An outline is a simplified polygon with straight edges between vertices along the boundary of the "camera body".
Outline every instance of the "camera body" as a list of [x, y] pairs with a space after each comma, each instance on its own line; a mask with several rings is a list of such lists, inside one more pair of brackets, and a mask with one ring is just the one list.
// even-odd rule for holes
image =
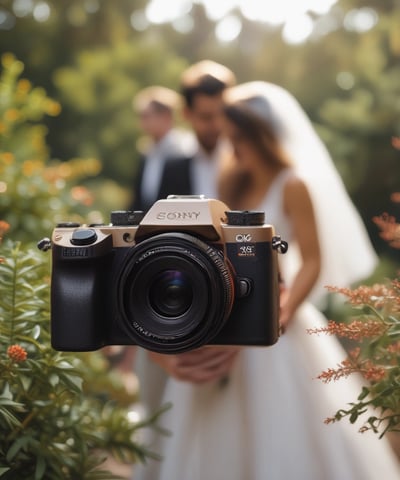
[[273, 226], [264, 223], [264, 213], [252, 211], [230, 211], [222, 201], [191, 196], [179, 197], [171, 196], [166, 199], [157, 201], [145, 215], [141, 212], [112, 212], [110, 225], [81, 225], [69, 222], [57, 225], [52, 234], [51, 335], [53, 349], [64, 351], [90, 351], [109, 345], [139, 345], [147, 349], [163, 353], [177, 353], [193, 349], [205, 344], [269, 346], [275, 343], [279, 335], [279, 288], [277, 254], [285, 244], [275, 235]]

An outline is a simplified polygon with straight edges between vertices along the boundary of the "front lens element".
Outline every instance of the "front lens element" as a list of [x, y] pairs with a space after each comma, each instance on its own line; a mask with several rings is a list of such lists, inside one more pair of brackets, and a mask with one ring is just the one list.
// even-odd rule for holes
[[149, 290], [148, 300], [151, 308], [161, 316], [174, 318], [185, 314], [189, 309], [193, 300], [193, 291], [190, 279], [186, 273], [178, 270], [164, 270], [157, 275]]

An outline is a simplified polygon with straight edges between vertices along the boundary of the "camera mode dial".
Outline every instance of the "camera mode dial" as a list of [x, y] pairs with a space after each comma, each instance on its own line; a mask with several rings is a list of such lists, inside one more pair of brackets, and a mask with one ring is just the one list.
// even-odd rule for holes
[[259, 226], [264, 224], [265, 218], [265, 213], [262, 211], [249, 211], [246, 210], [242, 211], [229, 211], [225, 212], [227, 216], [227, 224], [233, 226]]
[[90, 245], [96, 242], [97, 238], [96, 230], [92, 229], [78, 229], [73, 232], [71, 238], [71, 243], [76, 246], [83, 246]]

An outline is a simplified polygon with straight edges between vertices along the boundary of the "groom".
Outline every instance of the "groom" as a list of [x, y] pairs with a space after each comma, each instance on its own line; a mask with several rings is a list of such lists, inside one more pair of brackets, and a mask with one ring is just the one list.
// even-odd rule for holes
[[185, 118], [190, 125], [197, 141], [191, 156], [171, 158], [165, 166], [160, 185], [159, 198], [165, 198], [170, 194], [197, 195], [202, 194], [210, 198], [217, 198], [216, 182], [220, 158], [228, 149], [228, 145], [221, 137], [223, 122], [223, 93], [225, 89], [235, 84], [235, 77], [232, 71], [224, 66], [209, 60], [204, 60], [191, 66], [182, 74], [180, 91], [185, 103], [183, 113]]

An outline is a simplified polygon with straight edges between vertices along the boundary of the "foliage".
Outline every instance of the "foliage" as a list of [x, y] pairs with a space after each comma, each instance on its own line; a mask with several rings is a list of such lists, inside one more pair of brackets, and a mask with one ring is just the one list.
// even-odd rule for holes
[[135, 142], [140, 135], [137, 118], [134, 114], [132, 107], [133, 96], [144, 86], [151, 84], [162, 84], [175, 89], [178, 85], [179, 74], [187, 63], [175, 55], [167, 46], [163, 47], [157, 43], [142, 41], [140, 50], [134, 41], [120, 41], [110, 46], [104, 46], [89, 50], [82, 50], [75, 58], [73, 64], [59, 68], [54, 75], [54, 81], [58, 89], [58, 95], [64, 106], [64, 130], [58, 133], [57, 142], [64, 152], [72, 154], [78, 148], [81, 155], [98, 157], [102, 163], [102, 171], [104, 176], [115, 180], [126, 187], [132, 184], [138, 157], [138, 153]]
[[[390, 431], [400, 432], [400, 279], [394, 280], [368, 286], [360, 286], [354, 289], [330, 287], [331, 292], [338, 292], [346, 296], [354, 314], [343, 323], [335, 321], [329, 321], [326, 327], [309, 330], [309, 333], [319, 334], [324, 333], [334, 335], [344, 339], [353, 346], [349, 349], [349, 356], [338, 365], [321, 373], [318, 378], [326, 383], [344, 378], [354, 373], [362, 375], [367, 382], [355, 402], [337, 412], [330, 418], [326, 419], [326, 423], [332, 423], [346, 417], [354, 424], [359, 417], [365, 419], [361, 431], [372, 430], [381, 436]], [[400, 224], [392, 217], [385, 214], [374, 219], [381, 231], [382, 237], [396, 249], [400, 249]], [[393, 199], [398, 200], [400, 195], [394, 194]], [[365, 418], [366, 411], [374, 413]]]
[[[322, 99], [319, 110], [319, 121], [323, 126], [321, 133], [331, 152], [356, 204], [360, 209], [377, 250], [389, 256], [399, 265], [398, 256], [385, 242], [377, 238], [369, 219], [382, 211], [393, 210], [388, 193], [398, 189], [398, 179], [400, 175], [400, 163], [398, 159], [398, 150], [391, 148], [390, 138], [400, 136], [400, 114], [398, 100], [400, 92], [400, 77], [399, 58], [400, 54], [399, 13], [397, 2], [393, 1], [381, 2], [377, 1], [344, 0], [339, 2], [334, 12], [337, 21], [341, 21], [344, 27], [333, 32], [322, 41], [334, 67], [337, 86], [335, 94]], [[357, 14], [368, 15], [375, 23], [373, 28], [361, 28], [349, 20]]]
[[[127, 390], [125, 380], [109, 363], [101, 352], [73, 355], [54, 351], [50, 346], [49, 317], [49, 298], [50, 256], [29, 247], [30, 242], [50, 233], [56, 222], [68, 219], [80, 220], [83, 213], [87, 212], [93, 200], [92, 192], [75, 181], [99, 172], [99, 163], [95, 160], [74, 159], [68, 162], [50, 161], [45, 137], [47, 132], [42, 122], [44, 114], [57, 115], [60, 109], [59, 104], [48, 97], [44, 89], [32, 86], [28, 80], [19, 78], [24, 66], [9, 53], [2, 56], [2, 71], [0, 77], [0, 355], [0, 476], [3, 480], [28, 479], [110, 479], [116, 477], [109, 472], [98, 470], [106, 455], [114, 455], [118, 460], [132, 463], [153, 454], [140, 445], [138, 434], [143, 426], [154, 423], [156, 416], [140, 423], [131, 421], [130, 409], [137, 397], [137, 388]], [[1, 238], [8, 229], [14, 240], [1, 243]]]
[[[43, 261], [43, 254], [23, 247], [18, 243], [7, 242], [2, 246], [0, 268], [1, 297], [0, 302], [0, 421], [0, 479], [87, 479], [114, 478], [113, 474], [99, 471], [97, 467], [104, 459], [104, 454], [99, 456], [96, 451], [112, 452], [118, 459], [131, 462], [142, 460], [149, 454], [135, 439], [143, 424], [130, 422], [127, 415], [128, 410], [113, 398], [113, 392], [119, 390], [111, 386], [110, 376], [115, 375], [103, 360], [102, 366], [98, 361], [96, 375], [102, 377], [102, 394], [88, 393], [84, 383], [93, 376], [92, 365], [83, 357], [54, 351], [50, 346], [49, 319], [49, 263]], [[133, 402], [136, 396], [131, 394], [128, 401]], [[1, 221], [1, 226], [5, 231], [6, 223]]]
[[[11, 225], [13, 238], [25, 241], [31, 241], [49, 233], [56, 223], [67, 218], [68, 212], [73, 209], [77, 215], [93, 202], [92, 194], [83, 186], [75, 185], [78, 180], [89, 175], [99, 174], [100, 164], [96, 159], [73, 159], [69, 162], [49, 161], [49, 152], [46, 143], [46, 129], [41, 122], [44, 115], [57, 115], [60, 110], [60, 105], [48, 97], [42, 88], [32, 86], [28, 80], [20, 77], [24, 65], [10, 54], [4, 54], [2, 58], [2, 70], [0, 79], [0, 217]], [[72, 189], [66, 189], [69, 184]]]

